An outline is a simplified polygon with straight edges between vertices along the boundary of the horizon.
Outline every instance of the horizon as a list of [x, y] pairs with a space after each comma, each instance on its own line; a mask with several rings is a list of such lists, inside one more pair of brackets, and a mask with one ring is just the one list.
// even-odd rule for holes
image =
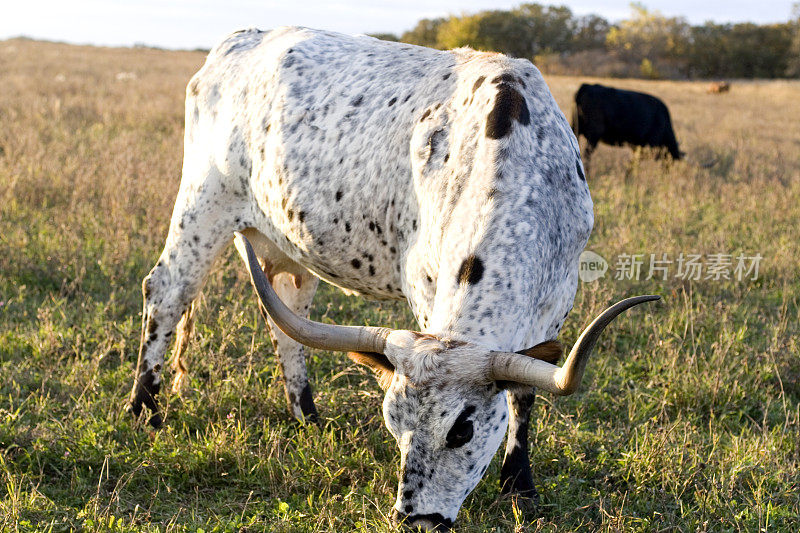
[[[287, 25], [297, 25], [353, 34], [391, 33], [398, 36], [410, 29], [421, 19], [443, 17], [492, 9], [509, 10], [526, 2], [502, 0], [495, 2], [483, 0], [425, 2], [421, 0], [365, 2], [326, 2], [311, 0], [300, 6], [283, 4], [275, 1], [237, 0], [223, 4], [213, 0], [172, 0], [166, 3], [155, 0], [140, 0], [134, 4], [117, 0], [86, 0], [68, 4], [58, 3], [53, 0], [37, 0], [14, 8], [6, 12], [0, 24], [0, 40], [22, 38], [85, 45], [120, 47], [143, 46], [176, 50], [208, 49], [234, 31], [248, 27], [267, 29]], [[787, 22], [792, 18], [797, 2], [790, 0], [766, 0], [756, 5], [751, 2], [726, 2], [717, 0], [700, 5], [690, 0], [656, 0], [642, 3], [649, 9], [670, 17], [685, 17], [692, 26], [710, 21], [719, 24], [748, 22], [763, 24]], [[577, 15], [597, 14], [614, 23], [631, 15], [631, 3], [627, 0], [608, 0], [602, 8], [586, 0], [567, 0], [562, 2], [540, 2], [544, 5], [564, 5]], [[176, 21], [188, 21], [188, 24], [176, 25]]]

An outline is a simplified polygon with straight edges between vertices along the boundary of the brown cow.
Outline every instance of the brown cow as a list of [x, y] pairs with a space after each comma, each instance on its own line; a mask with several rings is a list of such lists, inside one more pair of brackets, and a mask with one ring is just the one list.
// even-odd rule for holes
[[730, 88], [730, 84], [725, 81], [721, 81], [717, 82], [712, 82], [709, 86], [707, 90], [707, 94], [719, 94], [729, 92]]

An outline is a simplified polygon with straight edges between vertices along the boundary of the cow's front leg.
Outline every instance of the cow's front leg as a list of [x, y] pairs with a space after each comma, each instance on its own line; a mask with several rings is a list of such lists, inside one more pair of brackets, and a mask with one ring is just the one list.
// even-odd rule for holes
[[516, 495], [529, 499], [533, 504], [538, 505], [538, 494], [535, 488], [528, 453], [528, 442], [529, 420], [535, 397], [535, 389], [519, 389], [507, 391], [507, 395], [509, 411], [509, 421], [507, 441], [500, 477], [502, 493]]
[[[306, 368], [306, 348], [283, 333], [268, 316], [259, 301], [259, 308], [267, 323], [284, 383], [285, 396], [290, 413], [299, 421], [317, 422], [317, 412], [313, 401], [312, 390], [308, 380]], [[291, 274], [286, 272], [270, 275], [272, 285], [283, 302], [296, 314], [305, 318], [309, 316], [311, 304], [318, 285], [318, 279], [307, 271], [301, 274]], [[263, 262], [261, 267], [268, 271], [268, 262]]]
[[205, 276], [188, 265], [180, 265], [180, 261], [169, 258], [169, 254], [165, 251], [160, 260], [145, 279], [143, 283], [144, 304], [141, 337], [137, 367], [128, 407], [130, 412], [136, 416], [140, 414], [144, 405], [153, 413], [148, 421], [154, 427], [160, 427], [162, 419], [157, 400], [157, 396], [161, 388], [164, 355], [170, 344], [177, 324], [181, 317], [189, 308]]

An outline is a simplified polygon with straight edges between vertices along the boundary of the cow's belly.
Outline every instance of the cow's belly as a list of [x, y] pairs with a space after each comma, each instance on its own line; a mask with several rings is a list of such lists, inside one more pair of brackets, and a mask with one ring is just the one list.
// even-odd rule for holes
[[[289, 253], [296, 261], [322, 279], [347, 291], [378, 299], [403, 298], [403, 293], [399, 262], [392, 262], [379, 250], [364, 246], [370, 239], [368, 232], [352, 230], [348, 232], [337, 227], [315, 228], [314, 216], [307, 216], [304, 223], [298, 226], [284, 239], [294, 253]], [[315, 215], [321, 217], [326, 215]]]
[[402, 265], [404, 249], [413, 238], [418, 226], [418, 210], [410, 190], [412, 181], [408, 150], [410, 125], [404, 123], [411, 118], [397, 119], [403, 125], [387, 128], [384, 124], [364, 118], [363, 132], [358, 135], [349, 134], [354, 125], [335, 112], [339, 107], [331, 105], [326, 120], [321, 111], [300, 118], [277, 114], [263, 140], [264, 153], [257, 149], [251, 155], [253, 162], [252, 188], [256, 203], [268, 219], [272, 232], [268, 234], [285, 253], [323, 279], [345, 289], [378, 299], [403, 297]]
[[284, 164], [278, 169], [271, 167], [271, 175], [262, 175], [254, 181], [253, 188], [259, 212], [257, 228], [277, 246], [284, 254], [322, 279], [343, 289], [376, 299], [404, 298], [401, 262], [402, 252], [397, 237], [397, 214], [392, 196], [368, 189], [363, 182], [343, 179], [314, 179], [306, 173], [291, 173]]

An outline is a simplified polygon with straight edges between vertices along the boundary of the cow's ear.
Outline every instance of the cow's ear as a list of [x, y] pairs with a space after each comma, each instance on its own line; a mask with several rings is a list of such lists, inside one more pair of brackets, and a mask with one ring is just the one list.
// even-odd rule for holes
[[374, 371], [380, 387], [384, 390], [387, 390], [393, 378], [395, 368], [389, 360], [386, 355], [374, 352], [348, 352], [347, 354], [350, 359], [356, 363], [369, 367]]
[[443, 108], [435, 107], [423, 112], [412, 133], [411, 146], [412, 163], [419, 171], [427, 172], [441, 168], [449, 159], [449, 135], [450, 127], [448, 114]]
[[530, 348], [517, 352], [517, 353], [547, 362], [551, 364], [556, 364], [560, 358], [563, 351], [563, 347], [559, 341], [555, 340], [550, 340], [538, 344]]
[[[563, 347], [560, 342], [554, 340], [550, 340], [538, 344], [530, 348], [516, 352], [517, 353], [541, 360], [551, 364], [557, 363], [563, 351]], [[513, 391], [522, 391], [530, 389], [529, 386], [509, 381], [496, 381], [497, 387], [501, 389], [509, 389]]]

